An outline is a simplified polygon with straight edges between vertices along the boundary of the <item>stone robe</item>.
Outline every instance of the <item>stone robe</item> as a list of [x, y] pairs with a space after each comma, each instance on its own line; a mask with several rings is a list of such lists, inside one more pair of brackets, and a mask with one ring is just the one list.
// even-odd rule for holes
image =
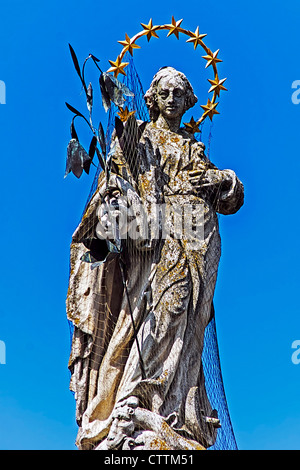
[[[177, 433], [198, 442], [207, 448], [215, 442], [216, 430], [206, 418], [215, 415], [207, 398], [201, 358], [205, 329], [213, 315], [213, 298], [221, 249], [217, 213], [233, 214], [243, 205], [243, 186], [232, 170], [219, 171], [204, 154], [204, 146], [183, 129], [176, 133], [158, 128], [152, 121], [145, 127], [135, 155], [135, 161], [130, 163], [118, 145], [113, 160], [109, 189], [118, 189], [126, 198], [136, 221], [137, 233], [144, 221], [153, 222], [153, 207], [163, 207], [163, 215], [155, 219], [150, 236], [123, 240], [122, 256], [126, 272], [127, 293], [124, 289], [118, 258], [113, 258], [101, 266], [92, 270], [89, 264], [82, 261], [81, 257], [88, 249], [96, 256], [105, 246], [95, 235], [99, 223], [97, 212], [102, 203], [105, 190], [105, 177], [100, 175], [98, 186], [72, 239], [70, 281], [67, 302], [68, 318], [75, 325], [69, 366], [72, 374], [71, 388], [75, 393], [77, 404], [77, 419], [79, 426], [77, 444], [80, 449], [96, 448], [106, 438], [112, 422], [114, 406], [131, 395], [139, 398], [139, 406], [163, 416]], [[189, 172], [193, 170], [209, 170], [211, 185], [198, 190], [190, 183]], [[191, 225], [189, 230], [178, 233], [181, 217], [186, 208]], [[130, 309], [138, 333], [135, 341]], [[143, 377], [137, 346], [138, 340], [144, 371]], [[214, 182], [214, 175], [221, 175], [222, 183]]]

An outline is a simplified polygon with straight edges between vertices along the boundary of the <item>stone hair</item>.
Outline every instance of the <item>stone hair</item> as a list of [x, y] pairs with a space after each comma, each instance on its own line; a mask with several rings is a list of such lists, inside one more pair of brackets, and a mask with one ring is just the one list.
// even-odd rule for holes
[[185, 107], [184, 112], [185, 112], [196, 104], [198, 100], [188, 79], [183, 73], [178, 71], [172, 67], [162, 67], [156, 74], [153, 78], [149, 89], [145, 94], [144, 98], [149, 111], [151, 121], [156, 121], [159, 115], [159, 109], [156, 102], [157, 96], [157, 88], [159, 83], [162, 78], [165, 78], [175, 76], [179, 77], [182, 81], [184, 85], [185, 91]]

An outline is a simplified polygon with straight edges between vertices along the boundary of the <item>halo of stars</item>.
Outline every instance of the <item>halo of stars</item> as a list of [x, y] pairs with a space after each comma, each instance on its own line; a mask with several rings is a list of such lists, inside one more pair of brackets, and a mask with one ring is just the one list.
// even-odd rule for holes
[[[158, 25], [154, 25], [151, 18], [147, 24], [141, 23], [143, 30], [130, 38], [126, 32], [124, 40], [118, 42], [124, 47], [115, 61], [108, 60], [111, 66], [106, 72], [112, 72], [116, 78], [119, 74], [126, 75], [125, 69], [129, 62], [123, 62], [124, 55], [128, 52], [133, 56], [133, 50], [141, 48], [136, 43], [139, 38], [146, 36], [148, 41], [152, 38], [159, 38], [158, 31], [164, 30], [168, 31], [167, 37], [174, 35], [179, 40], [179, 34], [183, 34], [189, 37], [186, 42], [193, 44], [195, 51], [199, 45], [206, 53], [201, 57], [206, 60], [206, 64], [205, 68], [212, 67], [214, 74], [214, 79], [208, 79], [211, 86], [208, 93], [212, 93], [212, 98], [208, 100], [206, 105], [201, 105], [203, 112], [200, 118], [196, 120], [192, 117], [189, 123], [183, 123], [187, 131], [193, 134], [199, 132], [199, 126], [208, 116], [212, 122], [214, 114], [221, 114], [215, 109], [218, 105], [217, 99], [220, 95], [221, 91], [227, 90], [224, 85], [226, 78], [219, 79], [217, 68], [217, 64], [223, 61], [218, 58], [219, 49], [213, 52], [207, 47], [203, 41], [207, 34], [200, 34], [198, 25], [195, 32], [182, 28], [181, 24], [184, 19], [176, 20], [172, 15], [172, 20], [170, 24]], [[128, 111], [124, 110], [124, 120], [126, 119]]]

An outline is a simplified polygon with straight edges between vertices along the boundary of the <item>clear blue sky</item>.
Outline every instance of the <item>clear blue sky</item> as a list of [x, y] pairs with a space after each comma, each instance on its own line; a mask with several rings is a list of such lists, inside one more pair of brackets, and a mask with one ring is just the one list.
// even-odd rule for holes
[[[64, 105], [65, 100], [85, 111], [84, 98], [69, 54], [68, 43], [72, 44], [81, 62], [91, 52], [100, 58], [104, 69], [108, 68], [108, 59], [115, 59], [121, 49], [117, 41], [133, 35], [152, 17], [155, 24], [170, 23], [172, 15], [184, 19], [183, 26], [194, 31], [198, 25], [207, 36], [205, 40], [212, 50], [220, 49], [220, 74], [228, 79], [218, 108], [221, 114], [214, 119], [210, 158], [219, 168], [233, 168], [245, 185], [245, 205], [237, 215], [219, 218], [223, 247], [215, 298], [216, 314], [222, 369], [233, 426], [240, 449], [300, 449], [300, 413], [299, 404], [300, 366], [292, 363], [292, 342], [300, 339], [299, 293], [299, 140], [300, 106], [292, 103], [292, 82], [300, 78], [299, 47], [299, 26], [300, 4], [297, 0], [237, 2], [233, 0], [209, 2], [190, 1], [106, 2], [10, 0], [1, 3], [0, 56], [0, 79], [6, 83], [6, 105], [0, 105], [0, 147], [2, 165], [1, 204], [1, 277], [0, 340], [6, 344], [6, 364], [0, 364], [0, 449], [73, 449], [76, 432], [74, 399], [69, 390], [68, 360], [70, 344], [65, 308], [68, 279], [70, 238], [79, 220], [92, 183], [92, 175], [77, 180], [72, 174], [63, 179], [71, 114]], [[158, 68], [163, 65], [173, 65], [188, 75], [202, 104], [207, 98], [207, 85], [203, 61], [191, 45], [173, 38], [140, 42], [142, 49], [135, 52], [135, 63], [145, 89]]]

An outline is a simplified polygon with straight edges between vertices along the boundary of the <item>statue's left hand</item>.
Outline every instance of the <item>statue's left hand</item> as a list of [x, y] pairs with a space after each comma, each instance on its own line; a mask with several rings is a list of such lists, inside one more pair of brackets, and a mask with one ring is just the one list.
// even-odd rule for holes
[[196, 190], [207, 189], [213, 189], [213, 187], [222, 185], [222, 189], [225, 189], [228, 183], [226, 177], [221, 170], [213, 169], [207, 170], [194, 170], [189, 172], [189, 179], [191, 183], [192, 183]]

